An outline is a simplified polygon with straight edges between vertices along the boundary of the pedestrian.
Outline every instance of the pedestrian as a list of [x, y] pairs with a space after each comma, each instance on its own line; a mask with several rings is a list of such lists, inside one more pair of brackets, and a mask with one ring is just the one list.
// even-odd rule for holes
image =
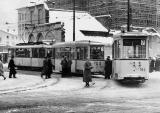
[[112, 70], [112, 61], [110, 60], [110, 56], [107, 56], [105, 63], [105, 79], [110, 79], [111, 78]]
[[155, 63], [154, 59], [150, 57], [150, 72], [153, 72], [155, 68]]
[[48, 78], [51, 78], [51, 75], [53, 72], [52, 68], [53, 70], [53, 65], [50, 57], [48, 57], [48, 64], [47, 62], [48, 66], [48, 70], [47, 74]]
[[71, 76], [71, 69], [72, 61], [70, 57], [69, 56], [67, 60], [68, 64], [68, 68], [67, 70], [68, 72], [68, 76]]
[[46, 79], [48, 78], [48, 58], [46, 56], [43, 62], [43, 65], [41, 75], [41, 77], [42, 79], [44, 74]]
[[83, 78], [83, 82], [85, 82], [87, 84], [84, 86], [89, 87], [89, 85], [90, 87], [89, 82], [92, 82], [91, 71], [92, 67], [93, 68], [90, 61], [89, 62], [89, 58], [88, 57], [84, 65], [84, 71]]
[[10, 70], [9, 74], [9, 78], [12, 78], [12, 74], [14, 79], [15, 77], [16, 79], [16, 72], [17, 74], [15, 67], [16, 67], [14, 61], [14, 56], [12, 55], [8, 65], [8, 69]]
[[65, 55], [61, 61], [62, 71], [62, 77], [65, 77], [67, 74], [68, 66], [67, 57]]
[[160, 58], [158, 56], [156, 59], [155, 66], [155, 70], [158, 71], [160, 70]]
[[3, 64], [1, 60], [1, 56], [0, 58], [0, 77], [1, 75], [4, 79], [5, 81], [6, 77], [4, 75]]

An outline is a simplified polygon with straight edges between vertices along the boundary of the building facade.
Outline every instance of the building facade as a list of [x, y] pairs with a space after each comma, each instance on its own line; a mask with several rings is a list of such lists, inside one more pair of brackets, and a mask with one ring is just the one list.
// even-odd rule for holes
[[[74, 0], [76, 1], [76, 5], [75, 6], [76, 10], [82, 10], [89, 11], [91, 15], [96, 16], [98, 17], [99, 21], [101, 21], [105, 27], [110, 27], [113, 29], [120, 29], [121, 26], [127, 24], [127, 22], [128, 0]], [[156, 28], [159, 27], [160, 24], [159, 13], [160, 8], [159, 3], [160, 1], [158, 0], [130, 0], [131, 23], [133, 26], [148, 27], [152, 27]], [[63, 9], [63, 8], [67, 9], [72, 9], [73, 7], [73, 0], [53, 0], [55, 1], [55, 8], [59, 8]], [[80, 1], [82, 2], [77, 2]]]
[[2, 58], [2, 62], [5, 63], [7, 62], [8, 54], [8, 48], [15, 45], [19, 42], [19, 40], [17, 36], [5, 31], [1, 30], [0, 31], [0, 57]]
[[[21, 37], [21, 38], [24, 43], [33, 42], [52, 41], [50, 42], [57, 41], [59, 42], [63, 39], [59, 38], [61, 37], [61, 29], [62, 23], [58, 22], [59, 23], [50, 23], [49, 20], [49, 9], [47, 8], [52, 8], [52, 2], [48, 2], [47, 4], [42, 3], [38, 3], [30, 6], [24, 7], [18, 9], [18, 36]], [[50, 5], [47, 5], [48, 4]]]

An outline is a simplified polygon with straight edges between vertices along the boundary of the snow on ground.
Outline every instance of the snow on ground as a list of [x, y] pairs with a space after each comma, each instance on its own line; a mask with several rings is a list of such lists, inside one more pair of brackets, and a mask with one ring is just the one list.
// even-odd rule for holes
[[[9, 75], [7, 68], [6, 70], [7, 64], [4, 65], [5, 69], [5, 75], [7, 78], [6, 80], [3, 80], [3, 78], [0, 78], [0, 94], [7, 93], [7, 92], [26, 91], [52, 91], [77, 91], [77, 92], [82, 94], [94, 92], [96, 94], [100, 92], [102, 92], [100, 94], [104, 96], [105, 95], [111, 96], [116, 95], [114, 96], [120, 96], [124, 97], [124, 96], [131, 95], [131, 98], [136, 95], [136, 97], [142, 97], [146, 95], [148, 95], [148, 93], [155, 94], [156, 94], [160, 93], [160, 88], [158, 87], [160, 84], [160, 72], [154, 72], [149, 74], [149, 80], [148, 80], [144, 83], [137, 85], [133, 84], [129, 84], [125, 85], [119, 83], [113, 80], [108, 80], [104, 79], [104, 76], [100, 75], [99, 74], [98, 78], [93, 78], [94, 85], [93, 86], [91, 82], [91, 87], [89, 88], [84, 87], [85, 85], [82, 80], [82, 77], [71, 77], [61, 78], [60, 74], [52, 74], [52, 78], [50, 79], [42, 79], [39, 74], [39, 72], [26, 71], [22, 71], [17, 73], [17, 78], [8, 78], [8, 73]], [[141, 93], [136, 93], [139, 92]], [[124, 94], [125, 91], [125, 95]]]

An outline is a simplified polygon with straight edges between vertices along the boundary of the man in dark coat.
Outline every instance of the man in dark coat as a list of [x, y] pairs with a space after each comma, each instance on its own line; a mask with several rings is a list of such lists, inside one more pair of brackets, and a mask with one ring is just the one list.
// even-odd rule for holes
[[160, 70], [160, 58], [158, 56], [156, 59], [155, 66], [155, 70], [158, 71]]
[[50, 56], [48, 59], [48, 70], [47, 74], [48, 78], [51, 78], [52, 70], [53, 66]]
[[61, 63], [62, 69], [62, 77], [66, 76], [67, 74], [68, 66], [67, 57], [66, 56], [62, 59]]
[[68, 76], [71, 76], [71, 69], [72, 61], [70, 57], [69, 56], [67, 60], [68, 64], [67, 62], [68, 66], [68, 70], [67, 68], [68, 74]]
[[105, 79], [110, 79], [110, 77], [112, 73], [112, 61], [110, 60], [110, 56], [108, 56], [105, 62]]
[[92, 82], [91, 71], [92, 67], [93, 68], [91, 64], [91, 63], [87, 57], [87, 60], [84, 65], [84, 71], [83, 78], [83, 82], [87, 83], [86, 84], [86, 87], [89, 87], [89, 82]]
[[150, 72], [153, 72], [155, 68], [155, 62], [153, 58], [150, 58]]
[[48, 60], [46, 56], [43, 62], [43, 65], [41, 75], [42, 79], [44, 74], [46, 79], [48, 78]]
[[11, 60], [9, 61], [8, 68], [10, 70], [9, 74], [9, 78], [12, 78], [12, 74], [14, 79], [15, 78], [16, 78], [15, 74], [16, 76], [16, 72], [15, 67], [16, 67], [14, 63], [14, 56], [11, 56]]

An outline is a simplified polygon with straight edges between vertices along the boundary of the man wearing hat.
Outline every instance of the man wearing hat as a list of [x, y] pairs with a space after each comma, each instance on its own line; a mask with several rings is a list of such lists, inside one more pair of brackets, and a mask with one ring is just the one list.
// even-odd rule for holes
[[105, 63], [105, 79], [110, 79], [110, 77], [112, 73], [112, 61], [110, 60], [110, 56], [107, 56]]

